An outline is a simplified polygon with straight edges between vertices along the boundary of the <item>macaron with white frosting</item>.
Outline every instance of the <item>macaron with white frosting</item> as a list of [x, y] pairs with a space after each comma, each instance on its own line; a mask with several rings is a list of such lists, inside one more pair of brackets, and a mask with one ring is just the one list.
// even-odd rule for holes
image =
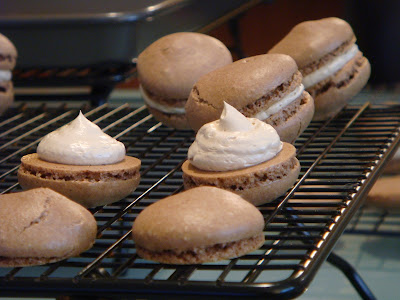
[[314, 114], [314, 103], [312, 98], [304, 89], [301, 75], [294, 60], [286, 54], [265, 54], [242, 59], [202, 76], [193, 87], [185, 107], [188, 121], [192, 129], [199, 130], [202, 125], [218, 119], [223, 109], [225, 102], [233, 106], [246, 117], [255, 118], [273, 126], [283, 142], [293, 143], [309, 124]]
[[11, 41], [4, 35], [0, 34], [0, 114], [4, 112], [13, 103], [14, 97], [14, 90], [12, 80], [12, 71], [16, 65], [17, 55], [17, 51], [15, 47]]
[[296, 62], [299, 69], [303, 76], [303, 84], [305, 88], [315, 100], [315, 111], [314, 120], [322, 120], [327, 119], [340, 111], [348, 102], [353, 97], [365, 86], [370, 76], [371, 69], [368, 59], [364, 57], [356, 44], [356, 38], [350, 25], [344, 20], [335, 17], [331, 17], [318, 20], [308, 21], [300, 23], [294, 27], [284, 38], [273, 47], [268, 53], [280, 53], [290, 55]]
[[140, 160], [134, 157], [126, 156], [125, 146], [120, 142], [106, 134], [95, 124], [90, 121], [80, 112], [78, 117], [68, 124], [48, 134], [42, 139], [37, 148], [37, 153], [26, 155], [21, 158], [21, 165], [18, 172], [18, 180], [23, 189], [30, 189], [40, 187], [50, 188], [87, 207], [92, 207], [111, 203], [122, 199], [132, 193], [138, 185], [140, 180], [140, 170], [141, 164]]
[[199, 186], [213, 186], [234, 192], [252, 204], [259, 205], [272, 201], [286, 193], [293, 185], [297, 179], [300, 171], [300, 164], [296, 157], [296, 151], [293, 145], [281, 141], [279, 135], [272, 126], [255, 118], [247, 118], [232, 106], [225, 102], [223, 111], [220, 118], [201, 127], [197, 133], [195, 140], [188, 150], [188, 159], [182, 166], [184, 186], [187, 190]]

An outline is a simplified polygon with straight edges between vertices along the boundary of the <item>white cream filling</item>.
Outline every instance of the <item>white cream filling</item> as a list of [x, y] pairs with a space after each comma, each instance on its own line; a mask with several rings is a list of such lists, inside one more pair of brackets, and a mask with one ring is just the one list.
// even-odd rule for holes
[[303, 84], [306, 89], [329, 77], [338, 71], [358, 53], [358, 47], [355, 43], [350, 49], [341, 55], [334, 59], [334, 60], [318, 69], [304, 77], [303, 78]]
[[151, 99], [142, 87], [140, 84], [140, 91], [143, 98], [146, 104], [151, 107], [165, 113], [172, 114], [185, 114], [185, 108], [183, 107], [173, 107], [160, 104], [156, 102]]
[[303, 93], [304, 89], [303, 83], [294, 90], [289, 94], [278, 102], [269, 107], [268, 109], [257, 113], [254, 117], [255, 118], [261, 120], [266, 120], [267, 118], [281, 110], [283, 108], [287, 106], [299, 97]]
[[188, 150], [188, 158], [193, 165], [201, 170], [212, 171], [228, 171], [241, 169], [262, 163], [276, 156], [281, 150], [283, 145], [276, 131], [272, 126], [254, 118], [247, 118], [240, 113], [235, 108], [224, 102], [224, 109], [219, 120], [208, 123], [202, 126], [198, 132], [195, 140]]
[[8, 70], [0, 70], [0, 82], [9, 81], [12, 79], [12, 72]]
[[71, 122], [48, 134], [42, 139], [37, 148], [37, 153], [42, 160], [56, 163], [72, 165], [98, 165], [113, 164], [122, 161], [125, 157], [126, 152], [124, 144], [106, 134], [95, 124], [91, 122], [80, 112], [77, 118]]

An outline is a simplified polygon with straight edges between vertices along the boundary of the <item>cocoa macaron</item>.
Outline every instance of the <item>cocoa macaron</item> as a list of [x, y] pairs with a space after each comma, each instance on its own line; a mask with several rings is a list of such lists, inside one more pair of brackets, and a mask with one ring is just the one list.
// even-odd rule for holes
[[97, 224], [92, 214], [85, 208], [60, 194], [45, 188], [40, 188], [27, 191], [0, 195], [0, 267], [17, 267], [41, 265], [58, 261], [77, 255], [91, 248], [95, 241], [97, 230]]
[[115, 164], [103, 165], [69, 165], [50, 162], [40, 159], [37, 153], [25, 155], [21, 159], [21, 164], [18, 173], [18, 181], [23, 189], [31, 189], [41, 187], [46, 187], [54, 190], [77, 202], [86, 207], [93, 207], [112, 203], [122, 199], [133, 192], [140, 182], [140, 173], [141, 161], [135, 157], [125, 156], [124, 160]]
[[267, 161], [257, 165], [237, 170], [217, 172], [202, 170], [196, 167], [188, 160], [183, 163], [182, 168], [184, 185], [185, 189], [190, 189], [200, 186], [212, 186], [227, 190], [239, 195], [247, 201], [257, 206], [266, 203], [270, 202], [283, 195], [291, 188], [298, 178], [300, 171], [300, 164], [296, 157], [296, 150], [294, 146], [288, 143], [283, 143], [282, 150], [273, 158]]
[[378, 179], [374, 184], [369, 193], [366, 200], [366, 203], [372, 206], [389, 210], [400, 210], [400, 175], [393, 175], [391, 176], [383, 176]]
[[11, 41], [4, 35], [0, 34], [0, 114], [4, 112], [6, 109], [12, 105], [14, 98], [14, 92], [12, 80], [12, 71], [16, 65], [17, 55], [17, 51], [15, 47]]
[[19, 183], [23, 189], [29, 189], [41, 187], [50, 188], [79, 203], [86, 207], [93, 207], [108, 204], [122, 199], [134, 191], [140, 182], [140, 173], [141, 161], [135, 157], [127, 156], [125, 145], [121, 142], [108, 135], [98, 126], [90, 121], [81, 113], [71, 122], [49, 133], [42, 138], [37, 148], [37, 153], [27, 154], [21, 158], [21, 164], [17, 174]]
[[203, 125], [219, 118], [224, 106], [224, 102], [230, 104], [245, 116], [259, 119], [273, 126], [283, 142], [293, 143], [309, 124], [314, 114], [314, 103], [312, 98], [302, 87], [302, 75], [298, 70], [295, 61], [289, 56], [282, 54], [265, 54], [242, 59], [223, 67], [217, 69], [201, 77], [194, 85], [186, 105], [186, 115], [191, 128], [196, 131]]
[[315, 103], [315, 111], [314, 120], [324, 120], [338, 113], [349, 101], [353, 97], [365, 86], [370, 76], [371, 69], [368, 59], [364, 57], [362, 53], [355, 44], [356, 38], [350, 25], [344, 20], [335, 17], [331, 17], [318, 20], [308, 21], [300, 23], [293, 28], [284, 38], [273, 47], [268, 53], [280, 53], [290, 55], [296, 62], [299, 69], [303, 76], [303, 83], [306, 89], [314, 99]]
[[241, 256], [260, 248], [265, 240], [263, 231], [264, 227], [264, 219], [259, 210], [236, 194], [213, 187], [199, 187], [162, 199], [147, 207], [141, 212], [133, 223], [132, 234], [138, 256], [146, 259], [168, 264], [197, 264], [227, 259]]
[[178, 32], [163, 37], [155, 41], [139, 54], [137, 61], [138, 78], [140, 82], [142, 94], [146, 105], [151, 114], [159, 121], [168, 126], [179, 129], [186, 129], [190, 128], [187, 122], [185, 111], [185, 104], [194, 83], [203, 75], [225, 65], [232, 63], [232, 57], [230, 52], [222, 42], [215, 38], [201, 33], [185, 32]]

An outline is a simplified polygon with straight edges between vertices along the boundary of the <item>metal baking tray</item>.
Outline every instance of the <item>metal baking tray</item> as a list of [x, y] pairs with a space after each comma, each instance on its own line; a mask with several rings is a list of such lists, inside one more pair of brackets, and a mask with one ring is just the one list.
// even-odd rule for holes
[[92, 0], [88, 1], [72, 0], [67, 1], [57, 0], [34, 1], [14, 0], [4, 0], [1, 5], [0, 16], [0, 32], [12, 40], [18, 50], [19, 54], [17, 68], [54, 67], [110, 66], [130, 63], [149, 44], [164, 35], [178, 31], [196, 31], [229, 13], [231, 17], [261, 1], [234, 0], [230, 1], [214, 1], [211, 6], [209, 2], [197, 0], [116, 0], [111, 1], [101, 0]]
[[252, 296], [285, 299], [294, 298], [304, 292], [349, 222], [355, 215], [358, 226], [362, 225], [358, 213], [366, 194], [399, 143], [400, 106], [376, 105], [349, 106], [327, 122], [313, 122], [295, 143], [298, 158], [302, 167], [300, 177], [293, 189], [286, 196], [259, 207], [266, 220], [265, 233], [266, 240], [261, 249], [239, 258], [212, 263], [185, 266], [160, 264], [144, 260], [137, 256], [134, 243], [130, 237], [132, 223], [143, 209], [155, 201], [182, 190], [182, 173], [180, 167], [187, 155], [187, 150], [194, 138], [193, 131], [179, 131], [168, 128], [154, 120], [145, 107], [115, 106], [107, 104], [97, 107], [70, 102], [62, 105], [44, 103], [37, 105], [23, 103], [8, 110], [6, 115], [0, 117], [0, 193], [20, 191], [16, 175], [20, 160], [23, 155], [34, 152], [39, 141], [47, 133], [71, 121], [80, 109], [106, 132], [123, 142], [127, 148], [127, 154], [140, 158], [142, 162], [141, 183], [135, 192], [122, 201], [91, 210], [98, 223], [98, 236], [94, 247], [79, 256], [46, 266], [25, 268], [0, 268], [0, 289], [3, 296], [81, 296], [163, 298], [174, 298], [184, 296], [216, 298], [240, 296], [246, 298]]

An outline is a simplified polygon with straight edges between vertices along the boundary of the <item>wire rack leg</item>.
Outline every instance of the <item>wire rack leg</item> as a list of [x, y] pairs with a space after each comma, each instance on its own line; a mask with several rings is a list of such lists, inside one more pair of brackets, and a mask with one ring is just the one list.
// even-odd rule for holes
[[339, 256], [332, 252], [331, 252], [327, 260], [331, 264], [341, 270], [351, 283], [363, 300], [376, 300], [376, 298], [368, 287], [364, 281], [354, 268], [345, 260]]

